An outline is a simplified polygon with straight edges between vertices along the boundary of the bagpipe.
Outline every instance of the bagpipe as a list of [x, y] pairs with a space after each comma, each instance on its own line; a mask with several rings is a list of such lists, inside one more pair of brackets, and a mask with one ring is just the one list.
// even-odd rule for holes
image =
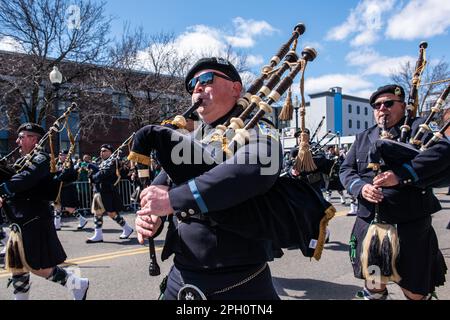
[[[396, 263], [400, 250], [400, 243], [395, 223], [407, 222], [417, 217], [402, 214], [385, 216], [385, 212], [380, 212], [380, 205], [375, 203], [375, 216], [369, 227], [363, 242], [361, 260], [362, 272], [366, 280], [371, 280], [375, 276], [380, 276], [379, 281], [385, 284], [390, 281], [399, 282], [400, 276], [397, 271]], [[444, 138], [445, 132], [450, 125], [450, 120], [424, 144], [427, 133], [431, 132], [430, 124], [432, 120], [441, 110], [450, 91], [450, 84], [440, 95], [424, 123], [420, 125], [414, 137], [409, 139], [409, 143], [393, 141], [392, 136], [387, 130], [386, 117], [383, 117], [381, 137], [370, 147], [368, 158], [369, 165], [376, 177], [380, 171], [391, 170], [395, 173], [395, 169], [410, 162], [422, 152], [426, 152], [430, 148]], [[433, 177], [428, 178], [430, 182], [426, 187], [447, 187], [450, 183], [450, 175], [447, 168], [446, 172], [435, 173]], [[413, 131], [402, 126], [402, 133], [407, 132], [403, 139], [408, 140], [408, 134]]]
[[[369, 163], [373, 166], [382, 166], [380, 170], [391, 169], [395, 172], [395, 168], [409, 162], [415, 158], [419, 153], [427, 150], [442, 139], [445, 139], [445, 130], [449, 127], [446, 125], [430, 139], [426, 142], [428, 133], [432, 132], [430, 125], [431, 121], [442, 111], [446, 100], [450, 92], [450, 85], [447, 86], [436, 101], [424, 123], [420, 125], [418, 131], [411, 137], [411, 123], [415, 116], [419, 102], [418, 88], [420, 87], [421, 77], [426, 65], [426, 50], [429, 45], [425, 42], [419, 43], [419, 56], [417, 60], [414, 72], [407, 102], [405, 119], [401, 129], [400, 142], [390, 140], [386, 129], [383, 136], [373, 144], [369, 152]], [[444, 187], [450, 184], [450, 174], [440, 174], [438, 179], [430, 179], [434, 181], [429, 187]], [[447, 80], [437, 82], [446, 82]]]
[[[134, 131], [116, 150], [114, 150], [108, 158], [100, 163], [99, 171], [107, 171], [113, 169], [115, 170], [116, 179], [113, 184], [114, 188], [121, 180], [121, 176], [119, 170], [119, 160], [124, 148], [127, 147], [131, 150], [130, 146], [135, 135]], [[92, 200], [91, 209], [91, 213], [95, 215], [101, 214], [105, 212], [105, 208], [102, 199], [101, 194], [97, 191], [94, 195]], [[93, 181], [94, 185], [97, 182]]]
[[[47, 188], [39, 188], [29, 196], [33, 199], [53, 201], [57, 198], [58, 194], [60, 180], [57, 175], [55, 154], [53, 147], [52, 135], [56, 132], [61, 132], [64, 128], [68, 127], [68, 119], [70, 114], [76, 106], [76, 103], [72, 103], [64, 113], [58, 118], [54, 122], [46, 133], [39, 141], [30, 152], [15, 162], [13, 166], [8, 165], [6, 161], [2, 159], [1, 162], [3, 163], [1, 171], [2, 177], [1, 176], [2, 181], [6, 181], [12, 178], [13, 175], [18, 174], [33, 167], [33, 162], [36, 156], [45, 150], [46, 143], [49, 142], [50, 152], [50, 175], [47, 181], [42, 182], [49, 187]], [[18, 149], [15, 149], [9, 156]]]
[[73, 167], [73, 163], [71, 158], [74, 153], [76, 141], [79, 135], [81, 129], [80, 128], [74, 137], [72, 133], [69, 126], [67, 126], [67, 132], [70, 143], [70, 147], [64, 161], [61, 165], [60, 169], [54, 179], [59, 180], [59, 185], [57, 197], [54, 201], [54, 207], [60, 210], [61, 208], [61, 194], [64, 183], [70, 183], [75, 182], [78, 178], [78, 174]]
[[20, 149], [20, 145], [18, 147], [0, 159], [0, 183], [2, 183], [9, 180], [15, 173], [16, 175], [16, 171], [13, 166], [13, 165], [9, 163], [9, 158], [16, 152]]
[[[379, 164], [382, 170], [392, 169], [395, 173], [395, 168], [399, 167], [411, 161], [422, 152], [424, 152], [440, 141], [441, 139], [445, 139], [445, 132], [449, 125], [449, 121], [425, 143], [423, 142], [427, 134], [431, 132], [430, 124], [434, 117], [440, 113], [450, 92], [450, 86], [449, 84], [436, 101], [424, 123], [422, 123], [414, 136], [406, 143], [390, 140], [386, 134], [386, 138], [378, 140], [371, 146], [368, 157], [369, 163], [374, 164]], [[450, 184], [450, 174], [439, 173], [429, 186], [434, 188], [445, 187]]]
[[[272, 58], [270, 64], [263, 67], [262, 75], [254, 81], [243, 98], [238, 100], [236, 109], [240, 114], [235, 111], [225, 123], [217, 126], [209, 141], [205, 144], [172, 128], [150, 124], [136, 132], [131, 153], [128, 159], [147, 166], [150, 165], [150, 152], [155, 149], [160, 164], [175, 185], [183, 184], [210, 170], [235, 154], [238, 149], [246, 145], [250, 138], [249, 130], [255, 127], [266, 113], [270, 113], [272, 104], [279, 100], [292, 84], [295, 77], [301, 70], [303, 75], [308, 61], [314, 60], [317, 54], [313, 48], [305, 48], [299, 60], [294, 51], [288, 51], [291, 45], [306, 29], [300, 24], [295, 27], [292, 37], [280, 49], [277, 55]], [[298, 247], [305, 256], [320, 259], [325, 240], [326, 226], [335, 213], [335, 209], [314, 191], [310, 185], [304, 182], [287, 178], [278, 178], [270, 190], [266, 194], [255, 197], [228, 209], [226, 215], [219, 212], [208, 212], [208, 218], [217, 223], [218, 227], [238, 234], [244, 237], [272, 240], [275, 247], [281, 248]], [[190, 161], [178, 162], [172, 158], [173, 150], [190, 150], [187, 156]], [[210, 153], [210, 146], [218, 145], [224, 151], [220, 158]], [[273, 69], [285, 56], [287, 57], [280, 68]], [[287, 69], [292, 71], [282, 79], [282, 75]], [[260, 107], [251, 118], [247, 119], [257, 107]], [[248, 226], [259, 225], [249, 232]], [[201, 155], [201, 162], [196, 159], [196, 155]], [[241, 214], [245, 210], [248, 214]]]
[[[45, 150], [45, 146], [48, 141], [50, 149], [50, 175], [44, 180], [42, 180], [40, 185], [27, 192], [27, 195], [21, 195], [34, 200], [55, 201], [58, 197], [62, 178], [57, 176], [56, 161], [53, 146], [52, 135], [56, 132], [61, 132], [66, 126], [68, 129], [68, 120], [70, 114], [77, 105], [73, 102], [69, 107], [50, 127], [50, 128], [29, 153], [25, 155], [16, 162], [13, 167], [14, 170], [10, 178], [15, 174], [19, 174], [24, 171], [32, 169], [35, 158]], [[13, 273], [23, 273], [33, 270], [27, 263], [22, 237], [22, 232], [21, 227], [16, 221], [22, 219], [22, 216], [17, 216], [10, 198], [7, 198], [2, 207], [8, 219], [12, 221], [10, 236], [7, 245], [7, 252], [5, 262], [5, 266], [7, 270]], [[36, 218], [26, 222], [28, 223], [33, 222]]]

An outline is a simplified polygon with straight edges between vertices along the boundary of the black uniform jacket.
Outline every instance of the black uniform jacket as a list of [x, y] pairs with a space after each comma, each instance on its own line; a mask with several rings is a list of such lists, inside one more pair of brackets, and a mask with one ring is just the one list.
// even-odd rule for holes
[[[449, 174], [450, 166], [449, 158], [450, 154], [450, 142], [446, 139], [442, 139], [429, 149], [420, 153], [413, 159], [390, 169], [400, 178], [401, 183], [397, 186], [383, 189], [384, 198], [380, 205], [380, 216], [385, 222], [396, 223], [411, 221], [439, 211], [441, 207], [431, 188], [434, 182]], [[374, 126], [356, 136], [356, 139], [340, 169], [340, 178], [347, 191], [358, 198], [359, 202], [357, 215], [363, 218], [373, 219], [375, 206], [362, 197], [361, 192], [364, 185], [373, 183], [374, 172], [368, 168], [368, 153], [371, 145], [380, 138], [380, 128]], [[411, 127], [413, 137], [421, 124], [425, 121], [421, 118], [415, 118]], [[396, 138], [400, 136], [400, 127], [404, 120], [401, 120], [397, 125], [390, 129], [390, 133]], [[432, 135], [428, 134], [423, 138], [426, 142]]]
[[50, 172], [50, 159], [48, 154], [41, 152], [34, 156], [30, 165], [25, 167], [21, 172], [16, 174], [8, 181], [0, 185], [0, 192], [1, 196], [8, 199], [10, 209], [5, 208], [10, 219], [14, 222], [20, 219], [26, 219], [38, 216], [42, 218], [47, 217], [51, 217], [52, 213], [48, 201], [55, 200], [57, 193], [57, 183]]
[[[175, 252], [174, 262], [180, 267], [196, 270], [214, 269], [255, 264], [271, 260], [275, 257], [271, 241], [245, 238], [234, 233], [219, 228], [208, 218], [208, 214], [218, 212], [225, 215], [233, 207], [256, 196], [266, 193], [274, 184], [279, 174], [281, 167], [281, 150], [276, 131], [265, 123], [261, 123], [251, 136], [248, 144], [238, 150], [234, 156], [204, 173], [185, 183], [174, 185], [170, 183], [167, 175], [164, 171], [153, 181], [152, 185], [170, 185], [169, 195], [174, 211], [192, 217], [181, 221], [174, 215], [169, 218], [169, 227], [162, 256], [163, 261]], [[261, 153], [269, 156], [262, 159], [257, 150], [266, 150]], [[274, 167], [262, 175], [263, 168]], [[271, 164], [266, 163], [268, 158], [272, 160]], [[247, 226], [252, 229], [258, 226]], [[282, 254], [277, 250], [276, 255]]]

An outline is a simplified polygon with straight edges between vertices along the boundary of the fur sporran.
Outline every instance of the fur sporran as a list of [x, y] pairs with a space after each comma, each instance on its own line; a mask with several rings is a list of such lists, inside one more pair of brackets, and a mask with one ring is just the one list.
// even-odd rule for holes
[[100, 215], [104, 213], [106, 211], [102, 201], [101, 194], [99, 193], [95, 193], [92, 202], [91, 209], [91, 213], [95, 215]]

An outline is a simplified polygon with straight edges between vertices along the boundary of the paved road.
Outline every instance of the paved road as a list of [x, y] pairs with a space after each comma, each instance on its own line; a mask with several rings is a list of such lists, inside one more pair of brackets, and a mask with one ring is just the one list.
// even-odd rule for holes
[[[162, 275], [152, 278], [148, 274], [148, 248], [138, 244], [135, 234], [128, 240], [119, 240], [121, 231], [115, 223], [108, 218], [105, 218], [104, 229], [104, 244], [85, 244], [84, 240], [92, 233], [93, 222], [89, 222], [87, 230], [81, 231], [74, 231], [77, 223], [74, 219], [65, 218], [63, 230], [59, 232], [59, 236], [68, 256], [67, 265], [73, 268], [78, 268], [82, 275], [89, 278], [91, 283], [88, 299], [95, 300], [149, 300], [157, 298], [159, 284], [171, 265], [171, 261], [161, 262], [158, 255]], [[283, 300], [309, 299], [316, 300], [329, 299], [352, 300], [356, 291], [360, 289], [361, 281], [354, 278], [348, 256], [348, 241], [354, 217], [344, 216], [349, 209], [340, 205], [337, 196], [331, 200], [338, 210], [338, 215], [330, 222], [331, 240], [327, 245], [320, 261], [311, 261], [301, 255], [300, 251], [286, 251], [284, 257], [271, 263], [271, 268], [278, 293]], [[444, 189], [437, 190], [444, 210], [434, 215], [433, 224], [437, 233], [441, 249], [450, 267], [450, 231], [445, 228], [450, 219], [450, 196], [444, 195]], [[43, 300], [69, 299], [69, 295], [63, 287], [32, 275], [32, 284], [31, 299]], [[5, 290], [9, 275], [0, 269], [0, 300], [11, 299], [11, 288]], [[450, 286], [448, 282], [437, 290], [440, 299], [450, 300]], [[389, 289], [394, 299], [404, 299], [397, 285], [389, 285]], [[134, 214], [124, 214], [128, 223], [133, 223]], [[163, 243], [160, 239], [156, 243], [158, 254]]]

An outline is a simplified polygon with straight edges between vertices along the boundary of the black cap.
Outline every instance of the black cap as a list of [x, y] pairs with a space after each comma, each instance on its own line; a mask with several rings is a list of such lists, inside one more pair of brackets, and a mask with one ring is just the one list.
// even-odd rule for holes
[[37, 124], [33, 123], [25, 123], [21, 125], [20, 125], [17, 131], [18, 134], [23, 131], [26, 131], [35, 133], [41, 136], [44, 136], [46, 133], [45, 129], [41, 126]]
[[63, 149], [65, 150], [61, 150], [60, 153], [60, 154], [65, 155], [66, 155], [70, 152], [69, 151], [68, 149]]
[[101, 148], [107, 149], [112, 152], [113, 152], [113, 147], [109, 144], [105, 144], [101, 145]]
[[210, 69], [220, 71], [226, 75], [233, 81], [239, 82], [242, 84], [241, 78], [238, 72], [234, 66], [227, 60], [223, 58], [217, 57], [213, 57], [209, 58], [203, 58], [197, 61], [187, 74], [185, 78], [185, 88], [189, 93], [188, 86], [189, 81], [193, 78], [196, 73], [202, 70]]
[[[295, 132], [294, 137], [297, 138], [301, 135], [302, 131], [302, 129], [299, 129], [299, 130]], [[310, 134], [310, 133], [309, 129], [305, 128], [305, 133]]]
[[405, 98], [405, 93], [404, 89], [400, 86], [399, 85], [389, 84], [391, 85], [386, 85], [378, 88], [371, 96], [369, 100], [370, 105], [373, 105], [378, 96], [385, 93], [390, 93], [398, 96], [403, 102]]

